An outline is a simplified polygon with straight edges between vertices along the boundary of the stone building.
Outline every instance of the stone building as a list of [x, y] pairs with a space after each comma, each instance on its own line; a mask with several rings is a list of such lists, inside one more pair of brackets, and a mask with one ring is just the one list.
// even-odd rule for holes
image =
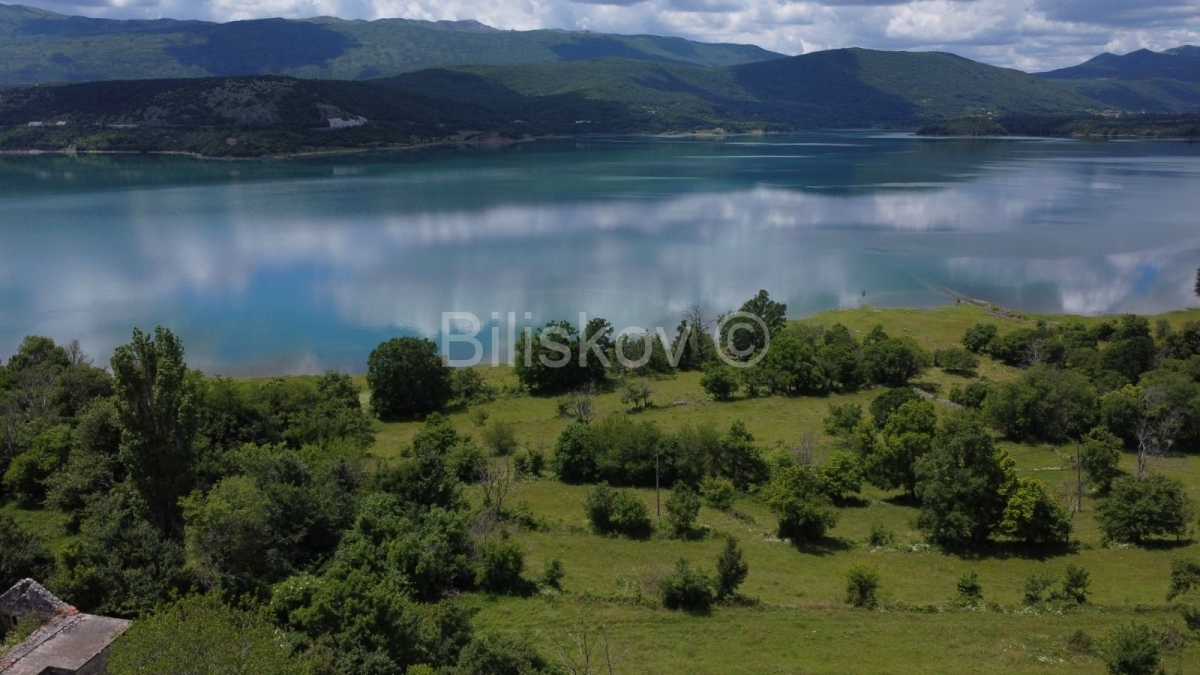
[[56, 597], [35, 580], [25, 578], [0, 596], [0, 621], [12, 627], [24, 620], [32, 620], [40, 624], [39, 628], [17, 646], [0, 655], [0, 675], [103, 675], [108, 647], [131, 625], [129, 621], [80, 613], [73, 607]]

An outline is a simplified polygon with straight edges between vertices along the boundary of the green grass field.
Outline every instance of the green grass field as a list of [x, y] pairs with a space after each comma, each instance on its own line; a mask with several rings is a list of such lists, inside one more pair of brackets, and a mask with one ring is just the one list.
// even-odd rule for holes
[[[561, 558], [567, 572], [562, 596], [521, 599], [474, 597], [480, 628], [529, 635], [551, 656], [573, 623], [606, 624], [618, 651], [626, 651], [619, 673], [829, 673], [900, 672], [987, 673], [1001, 671], [1073, 673], [1104, 672], [1102, 660], [1070, 651], [1065, 639], [1078, 629], [1100, 639], [1115, 625], [1133, 620], [1182, 629], [1182, 621], [1164, 602], [1172, 557], [1200, 558], [1200, 544], [1193, 542], [1158, 550], [1102, 546], [1090, 498], [1073, 520], [1078, 552], [1045, 560], [1002, 553], [969, 560], [929, 550], [913, 524], [918, 510], [868, 486], [860, 506], [842, 509], [832, 536], [838, 544], [804, 553], [774, 538], [774, 520], [761, 502], [743, 496], [734, 507], [754, 519], [748, 522], [705, 508], [698, 519], [707, 536], [681, 542], [662, 533], [645, 542], [589, 534], [582, 506], [590, 487], [564, 485], [549, 477], [519, 483], [510, 503], [524, 502], [548, 529], [515, 535], [526, 550], [528, 575], [537, 575], [547, 560]], [[720, 429], [741, 418], [764, 447], [795, 445], [803, 433], [817, 433], [824, 448], [830, 443], [820, 428], [829, 403], [857, 402], [866, 407], [877, 391], [822, 398], [767, 398], [708, 403], [695, 372], [653, 382], [656, 408], [635, 414], [669, 431], [687, 423], [711, 422]], [[751, 571], [740, 592], [758, 602], [757, 606], [717, 607], [710, 616], [696, 617], [657, 608], [654, 581], [680, 556], [712, 569], [726, 533], [739, 538]], [[843, 323], [859, 336], [881, 323], [890, 334], [907, 334], [931, 349], [957, 344], [967, 326], [984, 319], [1010, 330], [1035, 320], [997, 316], [975, 305], [963, 304], [928, 311], [862, 309], [832, 312], [804, 320], [811, 323]], [[1045, 570], [1060, 577], [1068, 563], [1085, 567], [1092, 577], [1090, 606], [1063, 613], [1022, 608], [1022, 589], [1028, 575]], [[481, 405], [490, 419], [516, 423], [520, 443], [549, 450], [567, 421], [558, 417], [555, 399], [516, 397]], [[1006, 444], [1022, 474], [1037, 477], [1066, 504], [1075, 478], [1067, 460], [1072, 448]], [[884, 610], [850, 610], [843, 602], [846, 570], [864, 562], [880, 568]], [[951, 602], [959, 576], [977, 571], [990, 609], [983, 612], [955, 607]], [[393, 458], [420, 427], [420, 423], [380, 425], [376, 456]], [[1200, 502], [1200, 460], [1193, 456], [1158, 465], [1161, 471], [1186, 481], [1192, 498]], [[1200, 648], [1188, 647], [1170, 654], [1166, 663], [1170, 672], [1200, 672]], [[873, 550], [863, 543], [876, 522], [895, 533], [895, 545]], [[985, 359], [979, 375], [997, 381], [1017, 376], [1017, 371]], [[931, 369], [922, 380], [939, 384], [943, 392], [966, 379]], [[617, 393], [598, 396], [599, 415], [625, 412]], [[498, 387], [516, 383], [509, 368], [488, 368], [485, 373]], [[465, 409], [450, 416], [461, 433], [479, 433]], [[1174, 324], [1200, 317], [1200, 312], [1177, 312], [1165, 317]], [[654, 491], [638, 491], [654, 513]]]
[[[965, 559], [930, 550], [914, 526], [917, 510], [889, 494], [867, 487], [858, 506], [843, 508], [828, 547], [801, 552], [774, 537], [775, 520], [761, 502], [743, 495], [734, 506], [742, 518], [703, 508], [698, 522], [705, 536], [684, 541], [660, 532], [646, 542], [596, 536], [588, 531], [582, 505], [591, 487], [563, 485], [549, 476], [518, 483], [509, 504], [524, 503], [545, 528], [515, 533], [526, 554], [526, 576], [537, 577], [548, 560], [559, 558], [567, 570], [562, 593], [522, 598], [469, 595], [464, 601], [477, 609], [480, 630], [529, 635], [545, 654], [555, 659], [573, 624], [606, 625], [616, 651], [624, 654], [617, 673], [992, 673], [1002, 671], [1045, 673], [1104, 673], [1103, 661], [1070, 649], [1066, 638], [1079, 629], [1099, 640], [1118, 624], [1139, 620], [1164, 630], [1185, 631], [1180, 616], [1165, 603], [1171, 558], [1200, 558], [1197, 539], [1151, 550], [1103, 546], [1089, 498], [1073, 519], [1078, 551], [1042, 560], [1010, 552]], [[653, 382], [655, 408], [635, 414], [669, 431], [689, 423], [712, 423], [722, 430], [740, 418], [766, 449], [796, 445], [804, 433], [817, 433], [822, 449], [830, 446], [821, 424], [830, 403], [858, 402], [866, 408], [877, 391], [817, 398], [766, 398], [708, 402], [695, 372]], [[753, 602], [715, 608], [709, 616], [696, 616], [663, 610], [656, 602], [655, 581], [681, 556], [712, 570], [726, 534], [738, 537], [751, 571], [740, 592]], [[1005, 317], [968, 303], [931, 310], [880, 310], [869, 308], [832, 312], [803, 320], [810, 323], [843, 323], [860, 337], [878, 323], [893, 335], [907, 334], [931, 349], [957, 344], [965, 329], [981, 319], [997, 323], [1003, 331], [1029, 325], [1035, 318]], [[490, 419], [515, 423], [520, 444], [549, 450], [565, 424], [554, 398], [503, 396], [480, 407]], [[1065, 611], [1024, 609], [1021, 590], [1029, 574], [1044, 571], [1060, 576], [1069, 563], [1090, 571], [1092, 596], [1087, 607]], [[1005, 444], [1023, 475], [1034, 476], [1066, 504], [1076, 476], [1067, 468], [1071, 447]], [[846, 570], [863, 563], [879, 567], [883, 608], [854, 611], [843, 602]], [[374, 456], [383, 462], [398, 457], [421, 423], [379, 424]], [[1185, 481], [1192, 499], [1200, 503], [1200, 459], [1194, 455], [1157, 464], [1155, 468]], [[962, 609], [951, 602], [959, 576], [977, 571], [988, 609]], [[49, 535], [55, 548], [64, 543], [59, 520], [44, 512], [12, 511], [25, 524]], [[1187, 646], [1167, 654], [1168, 672], [1200, 673], [1200, 647]], [[895, 534], [894, 544], [883, 549], [865, 545], [869, 530], [879, 523]], [[996, 382], [1017, 376], [1019, 372], [985, 359], [979, 374]], [[502, 391], [517, 383], [510, 368], [484, 368], [485, 376]], [[617, 393], [598, 396], [597, 414], [628, 414]], [[460, 433], [479, 434], [468, 409], [453, 411], [449, 416]], [[922, 379], [946, 390], [966, 379], [931, 370]], [[1200, 318], [1200, 310], [1166, 315], [1173, 324]], [[638, 493], [654, 512], [655, 492], [641, 489]]]

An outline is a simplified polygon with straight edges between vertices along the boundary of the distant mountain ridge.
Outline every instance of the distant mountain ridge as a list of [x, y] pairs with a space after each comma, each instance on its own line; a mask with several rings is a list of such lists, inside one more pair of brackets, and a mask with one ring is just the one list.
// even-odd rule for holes
[[472, 21], [429, 22], [404, 19], [353, 21], [327, 17], [302, 20], [268, 19], [222, 23], [168, 20], [111, 20], [68, 16], [18, 5], [0, 5], [0, 86], [59, 82], [253, 75], [284, 75], [303, 78], [356, 80], [439, 66], [464, 65], [513, 65], [610, 57], [705, 66], [730, 66], [782, 57], [753, 45], [707, 44], [676, 38], [642, 35], [627, 36], [553, 30], [503, 31]]
[[1200, 47], [1186, 45], [1160, 52], [1141, 49], [1124, 55], [1102, 54], [1080, 65], [1039, 74], [1042, 78], [1059, 83], [1079, 93], [1121, 110], [1159, 113], [1200, 112]]

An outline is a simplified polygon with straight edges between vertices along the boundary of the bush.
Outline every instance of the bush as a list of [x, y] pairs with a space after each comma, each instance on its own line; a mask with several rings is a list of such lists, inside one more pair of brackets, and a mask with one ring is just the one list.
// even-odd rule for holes
[[892, 545], [895, 540], [895, 534], [881, 522], [877, 521], [872, 523], [868, 536], [867, 542], [869, 546], [876, 547], [884, 547]]
[[957, 593], [957, 602], [965, 606], [979, 606], [983, 604], [983, 589], [976, 572], [971, 573], [961, 576], [956, 585]]
[[686, 559], [680, 558], [672, 571], [665, 575], [659, 582], [660, 598], [665, 608], [673, 610], [681, 610], [694, 613], [706, 613], [710, 611], [713, 600], [712, 584], [707, 574], [697, 568], [692, 568]]
[[1087, 596], [1090, 592], [1090, 575], [1084, 568], [1069, 564], [1066, 568], [1062, 586], [1062, 591], [1059, 597], [1064, 600], [1082, 605], [1087, 603]]
[[1114, 481], [1109, 496], [1099, 502], [1096, 515], [1098, 523], [1108, 539], [1123, 543], [1141, 544], [1151, 538], [1172, 535], [1180, 538], [1188, 532], [1194, 509], [1181, 482], [1161, 475], [1153, 475], [1140, 481], [1132, 477], [1123, 477]]
[[577, 484], [593, 480], [597, 474], [596, 460], [590, 438], [590, 426], [580, 422], [573, 422], [562, 431], [555, 443], [552, 460], [555, 472], [563, 482]]
[[959, 405], [965, 408], [976, 409], [981, 409], [991, 389], [990, 385], [984, 382], [978, 381], [969, 382], [964, 388], [956, 385], [951, 388], [948, 396], [950, 401]]
[[483, 443], [494, 455], [502, 457], [512, 455], [518, 446], [516, 435], [516, 427], [512, 422], [494, 421], [489, 426], [485, 427], [481, 434]]
[[835, 452], [830, 455], [821, 471], [827, 494], [833, 499], [838, 501], [845, 500], [849, 495], [861, 492], [863, 479], [863, 469], [858, 458], [844, 452]]
[[868, 344], [864, 342], [863, 359], [870, 382], [892, 387], [903, 387], [912, 379], [921, 374], [933, 361], [930, 354], [909, 337], [889, 338]]
[[487, 411], [481, 408], [475, 408], [470, 414], [470, 419], [473, 425], [480, 428], [484, 427], [490, 415]]
[[827, 416], [823, 420], [824, 429], [828, 435], [836, 437], [851, 434], [862, 420], [863, 410], [859, 404], [849, 404], [839, 405], [829, 404]]
[[1184, 559], [1173, 559], [1171, 564], [1170, 585], [1166, 599], [1170, 601], [1189, 592], [1195, 588], [1200, 588], [1200, 562]]
[[726, 545], [717, 561], [716, 596], [719, 601], [735, 596], [738, 588], [748, 575], [748, 566], [736, 539], [729, 536], [726, 541]]
[[509, 593], [514, 594], [524, 591], [525, 583], [521, 576], [524, 569], [524, 555], [519, 543], [506, 537], [499, 541], [489, 541], [484, 544], [480, 553], [480, 560], [477, 571], [477, 586], [486, 592], [501, 594]]
[[878, 571], [875, 567], [860, 565], [851, 568], [847, 574], [846, 597], [846, 602], [854, 607], [867, 608], [875, 608], [878, 603], [877, 595], [880, 584], [880, 579]]
[[486, 381], [478, 369], [472, 368], [462, 368], [453, 370], [450, 376], [450, 382], [452, 398], [464, 404], [486, 403], [495, 400], [496, 396], [495, 388]]
[[1045, 593], [1054, 583], [1054, 578], [1050, 575], [1044, 572], [1036, 572], [1031, 574], [1026, 580], [1023, 589], [1023, 601], [1026, 606], [1034, 606], [1042, 604], [1045, 600]]
[[559, 558], [555, 558], [546, 562], [540, 582], [545, 587], [557, 590], [561, 590], [561, 581], [565, 576], [565, 570], [564, 565]]
[[1065, 642], [1068, 650], [1073, 653], [1091, 656], [1095, 654], [1096, 648], [1096, 641], [1087, 633], [1082, 630], [1077, 630], [1067, 637]]
[[732, 509], [736, 494], [735, 486], [729, 479], [721, 477], [710, 477], [704, 479], [701, 484], [701, 493], [705, 502], [709, 507], [722, 512], [727, 512]]
[[1026, 544], [1035, 546], [1067, 543], [1069, 539], [1072, 527], [1067, 511], [1048, 494], [1039, 482], [1028, 478], [1020, 478], [1008, 498], [999, 529], [1005, 534]]
[[960, 347], [951, 347], [951, 348], [935, 351], [933, 355], [934, 364], [946, 372], [968, 376], [973, 376], [979, 365], [979, 359], [972, 353]]
[[1122, 446], [1121, 441], [1103, 427], [1097, 427], [1090, 432], [1084, 440], [1080, 449], [1079, 459], [1080, 465], [1090, 483], [1102, 494], [1107, 494], [1111, 489], [1113, 481], [1122, 474], [1119, 466]]
[[1161, 650], [1157, 636], [1151, 628], [1142, 623], [1131, 623], [1115, 628], [1102, 646], [1100, 654], [1112, 675], [1151, 675], [1157, 672], [1161, 659]]
[[911, 401], [918, 401], [922, 398], [915, 392], [907, 387], [897, 389], [890, 389], [874, 398], [870, 406], [873, 421], [877, 429], [882, 430], [886, 425], [891, 415], [903, 405]]
[[701, 505], [700, 496], [689, 486], [681, 482], [676, 482], [666, 503], [666, 509], [668, 513], [668, 519], [672, 526], [673, 532], [677, 535], [683, 535], [690, 532], [695, 521], [698, 516]]
[[730, 401], [736, 394], [740, 385], [737, 371], [729, 365], [716, 363], [711, 363], [705, 366], [701, 382], [702, 389], [717, 401]]
[[826, 493], [824, 484], [816, 470], [805, 466], [789, 466], [780, 469], [766, 489], [766, 503], [778, 520], [778, 536], [789, 539], [797, 544], [817, 541], [823, 538], [827, 530], [836, 524], [837, 516]]
[[540, 450], [533, 448], [527, 448], [527, 449], [514, 455], [514, 470], [519, 477], [539, 477], [545, 469], [545, 456]]
[[54, 568], [54, 559], [41, 538], [23, 527], [7, 513], [0, 513], [0, 585], [6, 590], [23, 578], [32, 578], [45, 580]]
[[587, 498], [584, 507], [594, 532], [601, 535], [620, 534], [634, 538], [643, 538], [649, 536], [652, 530], [652, 524], [647, 506], [630, 490], [614, 490], [606, 484], [600, 484]]
[[370, 405], [373, 414], [385, 421], [399, 420], [427, 414], [442, 409], [451, 397], [450, 370], [443, 362], [435, 343], [427, 339], [412, 337], [404, 337], [383, 342], [371, 354], [368, 361], [367, 383], [371, 391]]
[[977, 353], [982, 353], [987, 352], [992, 342], [998, 336], [998, 330], [996, 325], [987, 323], [977, 323], [966, 330], [962, 341], [963, 345], [972, 352]]
[[535, 675], [556, 673], [557, 669], [536, 651], [528, 640], [496, 635], [485, 635], [473, 639], [461, 652], [455, 667], [447, 671], [453, 675]]

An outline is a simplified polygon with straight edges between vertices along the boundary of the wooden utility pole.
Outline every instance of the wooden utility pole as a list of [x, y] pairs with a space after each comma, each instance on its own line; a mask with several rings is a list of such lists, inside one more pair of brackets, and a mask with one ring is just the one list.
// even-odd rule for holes
[[656, 443], [655, 454], [655, 461], [656, 477], [655, 481], [656, 503], [656, 519], [661, 521], [660, 475], [660, 449]]

